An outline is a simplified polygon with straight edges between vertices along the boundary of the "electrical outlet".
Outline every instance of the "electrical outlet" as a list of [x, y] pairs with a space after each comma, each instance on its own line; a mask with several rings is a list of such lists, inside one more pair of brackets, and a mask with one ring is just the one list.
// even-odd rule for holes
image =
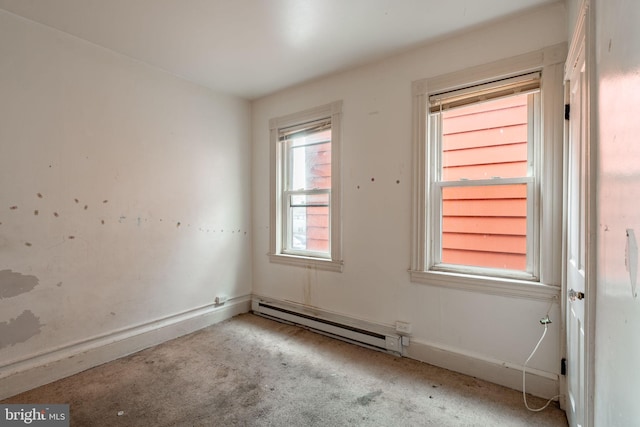
[[396, 324], [396, 331], [401, 334], [411, 334], [412, 326], [411, 324], [407, 322], [397, 321]]
[[548, 315], [541, 319], [540, 318], [540, 323], [543, 325], [547, 325], [552, 323]]
[[226, 302], [227, 298], [226, 296], [219, 296], [215, 297], [215, 301], [214, 299], [216, 305], [224, 304]]

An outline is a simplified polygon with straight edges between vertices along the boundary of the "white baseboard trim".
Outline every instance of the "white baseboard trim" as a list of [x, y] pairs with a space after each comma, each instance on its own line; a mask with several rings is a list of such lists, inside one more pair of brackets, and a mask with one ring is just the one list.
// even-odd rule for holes
[[[209, 305], [144, 324], [73, 344], [22, 360], [0, 366], [0, 400], [103, 364], [178, 337], [182, 336], [243, 313], [249, 312], [251, 308], [251, 295], [228, 300], [223, 306]], [[522, 366], [493, 359], [422, 341], [412, 338], [409, 346], [403, 348], [403, 356], [518, 390], [522, 391]], [[549, 398], [558, 394], [559, 386], [559, 375], [535, 369], [527, 368], [527, 393], [540, 397]], [[326, 312], [322, 312], [327, 316], [349, 324], [361, 326], [364, 321]], [[388, 325], [377, 325], [384, 330], [390, 329]], [[312, 310], [316, 315], [319, 310]]]
[[190, 333], [240, 314], [249, 312], [251, 304], [250, 295], [229, 299], [222, 305], [208, 305], [130, 328], [128, 328], [60, 348], [19, 361], [15, 361], [0, 367], [0, 400], [66, 377], [167, 341]]
[[[522, 391], [522, 366], [485, 357], [475, 354], [461, 352], [457, 349], [453, 349], [412, 339], [409, 346], [404, 348], [404, 356], [437, 366], [504, 386], [515, 390]], [[559, 394], [559, 378], [557, 374], [527, 367], [526, 386], [526, 393], [543, 398], [548, 399]]]
[[[411, 337], [410, 345], [402, 348], [403, 356], [484, 380], [516, 390], [522, 391], [522, 365], [502, 361], [477, 354], [422, 341]], [[376, 330], [382, 333], [395, 333], [395, 329], [390, 325], [379, 324], [296, 303], [284, 301], [253, 294], [253, 298], [262, 300], [285, 307], [289, 307], [293, 310], [314, 316], [318, 316], [342, 324], [368, 330]], [[527, 367], [526, 390], [528, 394], [548, 399], [559, 394], [559, 378], [557, 374]]]

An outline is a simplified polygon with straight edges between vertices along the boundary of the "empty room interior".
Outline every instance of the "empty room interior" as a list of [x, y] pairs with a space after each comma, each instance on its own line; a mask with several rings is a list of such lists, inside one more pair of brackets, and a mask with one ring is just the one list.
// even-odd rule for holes
[[0, 0], [0, 405], [69, 404], [71, 425], [520, 425], [639, 426], [640, 303], [636, 289], [638, 256], [635, 229], [640, 229], [640, 145], [633, 142], [640, 130], [640, 3], [621, 0], [307, 0], [132, 0]]

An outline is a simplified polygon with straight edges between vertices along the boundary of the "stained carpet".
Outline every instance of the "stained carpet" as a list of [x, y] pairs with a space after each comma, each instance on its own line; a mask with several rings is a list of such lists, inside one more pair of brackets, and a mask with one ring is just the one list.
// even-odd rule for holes
[[[10, 398], [1, 403], [70, 403], [72, 426], [380, 426], [388, 427], [403, 426], [567, 426], [565, 414], [554, 404], [540, 413], [531, 413], [524, 408], [520, 392], [413, 360], [378, 352], [340, 341], [299, 328], [249, 314], [245, 314], [185, 336]], [[529, 400], [530, 406], [540, 406], [545, 402], [532, 396]]]

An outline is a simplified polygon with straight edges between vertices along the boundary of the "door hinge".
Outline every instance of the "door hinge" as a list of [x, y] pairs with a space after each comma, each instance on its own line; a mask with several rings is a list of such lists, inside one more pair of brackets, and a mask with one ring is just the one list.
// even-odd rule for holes
[[564, 112], [564, 116], [565, 120], [570, 120], [570, 104], [565, 104]]
[[561, 374], [562, 376], [566, 376], [567, 368], [567, 362], [566, 358], [562, 358], [561, 361]]

